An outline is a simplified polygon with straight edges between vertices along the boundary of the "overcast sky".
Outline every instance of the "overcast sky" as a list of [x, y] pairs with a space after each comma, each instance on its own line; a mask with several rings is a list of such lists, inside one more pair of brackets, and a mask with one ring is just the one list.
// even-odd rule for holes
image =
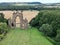
[[60, 3], [60, 0], [0, 0], [0, 2], [36, 2], [47, 3]]

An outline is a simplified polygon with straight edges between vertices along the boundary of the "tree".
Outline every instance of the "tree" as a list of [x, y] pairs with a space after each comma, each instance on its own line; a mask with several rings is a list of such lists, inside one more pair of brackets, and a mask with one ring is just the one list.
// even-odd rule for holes
[[0, 34], [4, 33], [8, 31], [8, 27], [6, 23], [2, 23], [1, 21], [0, 26]]
[[4, 17], [3, 13], [0, 13], [0, 22], [4, 22]]
[[52, 37], [54, 32], [53, 31], [53, 27], [51, 25], [47, 24], [44, 24], [38, 29], [45, 34], [45, 35], [50, 36]]
[[0, 13], [0, 22], [2, 22], [9, 23], [7, 22], [8, 20], [4, 18], [4, 14], [2, 13]]

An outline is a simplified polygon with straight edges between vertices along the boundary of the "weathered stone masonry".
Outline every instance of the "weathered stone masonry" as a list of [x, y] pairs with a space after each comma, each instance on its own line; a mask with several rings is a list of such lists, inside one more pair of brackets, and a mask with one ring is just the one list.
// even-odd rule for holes
[[24, 11], [18, 12], [20, 11], [17, 11], [13, 13], [12, 19], [10, 18], [8, 19], [8, 23], [11, 28], [16, 28], [16, 17], [18, 16], [20, 20], [20, 28], [23, 29], [27, 29], [28, 27], [28, 21], [25, 17], [25, 19], [23, 19], [23, 15], [22, 12]]

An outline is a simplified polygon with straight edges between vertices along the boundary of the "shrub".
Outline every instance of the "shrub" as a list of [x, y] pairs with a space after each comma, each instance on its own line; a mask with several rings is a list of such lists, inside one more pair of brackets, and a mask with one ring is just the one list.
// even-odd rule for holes
[[58, 30], [57, 31], [57, 35], [55, 40], [58, 42], [60, 42], [60, 29]]
[[0, 41], [4, 38], [4, 34], [1, 34], [0, 37]]
[[6, 23], [2, 23], [1, 21], [0, 26], [0, 34], [5, 33], [8, 31], [8, 27]]
[[1, 21], [0, 26], [0, 41], [3, 39], [7, 32], [8, 31], [8, 27], [6, 23], [2, 23]]

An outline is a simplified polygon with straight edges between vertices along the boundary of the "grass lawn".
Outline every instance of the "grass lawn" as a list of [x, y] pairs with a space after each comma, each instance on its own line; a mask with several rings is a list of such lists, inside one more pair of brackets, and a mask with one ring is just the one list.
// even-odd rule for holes
[[5, 40], [4, 38], [1, 42], [0, 40], [0, 45], [53, 45], [50, 41], [45, 38], [37, 29], [33, 28], [27, 30], [15, 29], [10, 30], [10, 32], [6, 35]]

